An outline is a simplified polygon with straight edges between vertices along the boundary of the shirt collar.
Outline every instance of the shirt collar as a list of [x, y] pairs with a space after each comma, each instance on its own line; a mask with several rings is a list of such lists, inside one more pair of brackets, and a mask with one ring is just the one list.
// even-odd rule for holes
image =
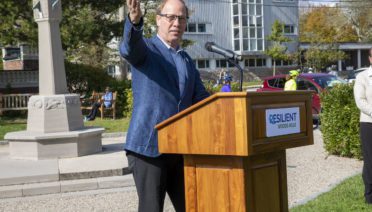
[[183, 50], [183, 49], [178, 46], [176, 49], [172, 47], [159, 36], [159, 34], [157, 34], [157, 36], [160, 40], [167, 48], [168, 50], [172, 50], [178, 53], [179, 52]]

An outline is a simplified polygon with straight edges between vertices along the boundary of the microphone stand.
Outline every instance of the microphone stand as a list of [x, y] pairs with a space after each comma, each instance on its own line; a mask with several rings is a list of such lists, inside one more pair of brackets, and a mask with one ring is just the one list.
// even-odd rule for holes
[[243, 70], [242, 68], [237, 61], [230, 58], [225, 57], [228, 61], [230, 63], [234, 65], [240, 72], [240, 91], [242, 91], [243, 77]]

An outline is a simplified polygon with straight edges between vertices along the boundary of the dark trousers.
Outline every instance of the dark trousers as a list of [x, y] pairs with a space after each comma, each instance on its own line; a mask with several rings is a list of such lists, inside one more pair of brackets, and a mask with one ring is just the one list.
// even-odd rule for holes
[[95, 102], [92, 106], [92, 108], [90, 112], [87, 117], [88, 118], [90, 119], [88, 120], [94, 120], [97, 114], [98, 110], [101, 105], [101, 103], [97, 102]]
[[364, 161], [362, 175], [365, 187], [365, 192], [364, 194], [366, 202], [372, 204], [372, 123], [361, 122], [360, 125], [360, 137], [362, 145], [363, 161]]
[[129, 169], [132, 171], [139, 199], [139, 205], [138, 212], [158, 212], [163, 211], [165, 195], [167, 192], [174, 207], [177, 212], [181, 212], [185, 211], [184, 179], [183, 162], [182, 156], [176, 155], [164, 154], [155, 158], [148, 157], [128, 151], [127, 154]]

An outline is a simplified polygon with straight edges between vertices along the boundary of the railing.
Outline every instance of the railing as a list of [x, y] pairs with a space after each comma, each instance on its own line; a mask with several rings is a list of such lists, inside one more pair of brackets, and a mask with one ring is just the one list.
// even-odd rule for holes
[[32, 95], [36, 95], [34, 94], [10, 94], [4, 95], [0, 94], [0, 115], [1, 115], [3, 111], [20, 110], [27, 110], [27, 107], [29, 99]]
[[0, 88], [5, 88], [10, 85], [12, 88], [27, 87], [37, 87], [38, 85], [38, 71], [1, 71], [0, 74]]

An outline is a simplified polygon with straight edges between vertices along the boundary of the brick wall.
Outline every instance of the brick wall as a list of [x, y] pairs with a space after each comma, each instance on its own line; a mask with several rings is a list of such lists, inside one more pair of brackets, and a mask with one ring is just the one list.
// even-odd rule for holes
[[3, 64], [4, 70], [23, 70], [23, 61], [19, 60], [10, 60], [8, 61], [3, 61]]
[[3, 64], [4, 70], [38, 70], [38, 60], [23, 60], [25, 61], [19, 60], [10, 60], [8, 61], [3, 61]]

